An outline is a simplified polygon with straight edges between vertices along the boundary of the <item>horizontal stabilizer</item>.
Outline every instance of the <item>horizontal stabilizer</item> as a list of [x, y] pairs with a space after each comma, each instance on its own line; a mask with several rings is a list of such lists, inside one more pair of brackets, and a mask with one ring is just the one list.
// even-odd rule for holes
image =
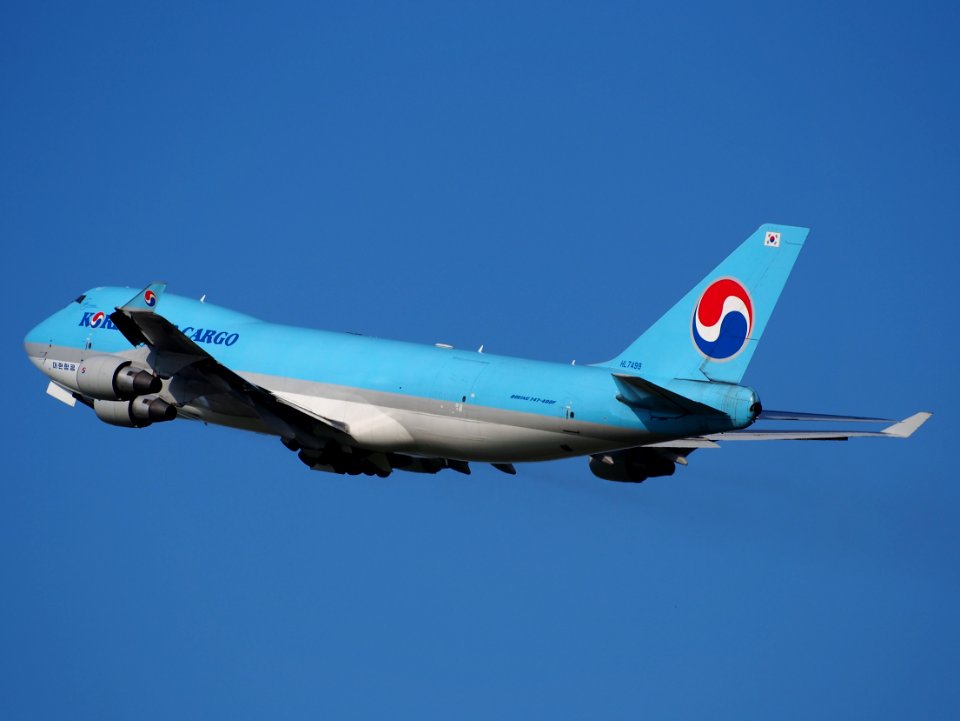
[[698, 402], [658, 385], [638, 376], [616, 373], [612, 374], [620, 391], [619, 400], [629, 406], [653, 410], [659, 410], [675, 413], [686, 413], [712, 415], [724, 415], [717, 409]]
[[763, 410], [756, 420], [795, 421], [851, 422], [890, 422], [895, 419], [839, 415], [787, 411]]
[[872, 437], [879, 438], [908, 438], [933, 415], [928, 412], [919, 412], [902, 421], [893, 424], [879, 431], [839, 430], [807, 431], [773, 430], [751, 430], [727, 432], [661, 442], [650, 445], [667, 448], [694, 448], [715, 447], [717, 442], [736, 441], [806, 440], [846, 440], [850, 438]]

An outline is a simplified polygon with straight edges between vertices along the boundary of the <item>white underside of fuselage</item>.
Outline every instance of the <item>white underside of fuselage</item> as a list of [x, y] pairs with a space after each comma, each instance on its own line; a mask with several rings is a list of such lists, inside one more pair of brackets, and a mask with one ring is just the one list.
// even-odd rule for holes
[[[579, 424], [579, 428], [556, 429], [557, 421], [547, 417], [545, 424], [555, 427], [530, 427], [537, 421], [529, 414], [523, 414], [522, 425], [509, 422], [509, 413], [495, 410], [492, 414], [505, 416], [504, 420], [493, 420], [476, 417], [490, 414], [488, 410], [461, 403], [430, 402], [435, 411], [411, 410], [381, 406], [365, 401], [354, 401], [273, 390], [275, 395], [291, 405], [315, 416], [338, 421], [361, 448], [373, 451], [402, 453], [415, 456], [451, 458], [466, 461], [507, 463], [550, 460], [613, 450], [638, 445], [649, 439], [646, 434], [635, 433], [625, 436], [622, 429], [612, 429], [616, 434], [609, 437], [596, 434], [603, 426], [592, 426], [587, 434], [583, 427], [591, 424]], [[200, 405], [190, 404], [183, 409], [188, 417], [220, 425], [269, 433], [255, 418], [218, 414]]]
[[[642, 431], [536, 414], [508, 411], [471, 404], [372, 392], [362, 389], [328, 386], [272, 376], [243, 373], [244, 377], [270, 391], [284, 402], [313, 416], [333, 421], [362, 449], [427, 457], [449, 458], [466, 461], [506, 463], [549, 460], [615, 450], [644, 444], [657, 439]], [[215, 402], [216, 396], [187, 399], [179, 398], [166, 383], [162, 396], [178, 407], [180, 417], [247, 431], [276, 434], [255, 415], [226, 411]], [[75, 373], [49, 357], [31, 355], [30, 359], [38, 369], [61, 386], [76, 392]], [[59, 355], [79, 361], [80, 352], [59, 349]], [[144, 352], [140, 349], [119, 355], [136, 359]], [[331, 394], [312, 392], [316, 389], [328, 390]]]

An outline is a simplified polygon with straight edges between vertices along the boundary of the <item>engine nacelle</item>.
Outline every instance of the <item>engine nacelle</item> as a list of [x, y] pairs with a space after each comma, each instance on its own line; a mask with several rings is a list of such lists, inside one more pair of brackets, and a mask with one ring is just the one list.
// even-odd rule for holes
[[674, 461], [660, 453], [657, 449], [639, 447], [616, 452], [591, 456], [589, 463], [589, 467], [592, 473], [601, 479], [618, 482], [639, 483], [650, 477], [667, 476], [673, 475], [676, 469]]
[[157, 396], [140, 396], [129, 401], [95, 400], [93, 406], [96, 414], [99, 419], [109, 424], [123, 427], [138, 428], [145, 427], [154, 422], [162, 422], [174, 420], [177, 415], [176, 407]]
[[111, 356], [104, 355], [89, 357], [78, 365], [76, 377], [77, 388], [85, 396], [108, 401], [129, 400], [141, 396], [159, 392], [163, 386], [161, 380], [149, 371], [133, 366], [131, 361], [120, 360]]

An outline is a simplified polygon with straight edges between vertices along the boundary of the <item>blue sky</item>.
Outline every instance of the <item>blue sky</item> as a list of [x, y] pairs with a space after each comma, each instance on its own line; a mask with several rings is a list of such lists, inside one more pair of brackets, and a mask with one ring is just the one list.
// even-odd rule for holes
[[[7, 3], [0, 12], [0, 234], [7, 254], [3, 306], [16, 311], [0, 362], [7, 390], [0, 508], [0, 714], [3, 718], [670, 719], [944, 718], [958, 714], [958, 608], [955, 340], [952, 323], [958, 255], [952, 227], [958, 196], [957, 10], [947, 3], [635, 4], [480, 3], [219, 5]], [[478, 467], [473, 473], [364, 479], [310, 473], [274, 439], [179, 423], [125, 432], [45, 397], [45, 381], [24, 358], [20, 340], [31, 326], [90, 286], [167, 280], [171, 289], [277, 321], [566, 362], [603, 360], [617, 354], [758, 225], [770, 220], [814, 229], [746, 377], [769, 407], [901, 416], [923, 409], [938, 413], [910, 442], [790, 443], [697, 452], [675, 476], [629, 487], [595, 480], [582, 460], [522, 467], [516, 478]]]

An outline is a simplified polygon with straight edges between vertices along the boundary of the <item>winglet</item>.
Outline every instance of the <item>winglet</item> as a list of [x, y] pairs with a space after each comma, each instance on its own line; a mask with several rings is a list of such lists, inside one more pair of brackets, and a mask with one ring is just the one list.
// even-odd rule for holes
[[883, 428], [882, 434], [899, 438], [908, 438], [933, 415], [929, 412], [919, 412], [907, 418], [884, 429]]
[[[161, 297], [166, 288], [166, 283], [155, 281], [150, 284], [123, 305], [117, 307], [115, 311], [110, 315], [110, 319], [133, 346], [150, 343], [143, 331], [133, 319], [134, 315], [144, 316], [163, 319], [155, 311]], [[193, 345], [190, 341], [186, 341], [188, 345]]]
[[159, 300], [166, 288], [166, 283], [155, 281], [150, 284], [118, 309], [127, 310], [133, 310], [150, 312], [154, 312]]

